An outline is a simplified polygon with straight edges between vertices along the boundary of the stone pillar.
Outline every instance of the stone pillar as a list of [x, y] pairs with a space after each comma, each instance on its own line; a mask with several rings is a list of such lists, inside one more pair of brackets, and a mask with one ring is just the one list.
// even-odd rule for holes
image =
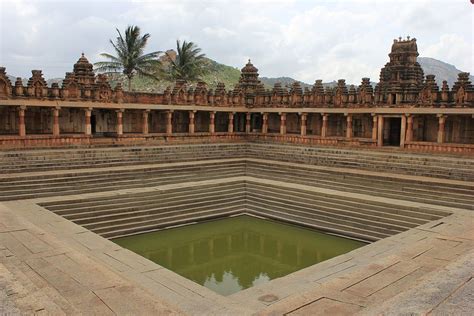
[[407, 118], [405, 115], [402, 115], [401, 120], [400, 141], [400, 147], [403, 148], [405, 147], [406, 136], [406, 132]]
[[372, 135], [372, 139], [373, 141], [377, 141], [377, 130], [378, 120], [378, 116], [374, 114], [372, 114], [373, 120]]
[[195, 132], [195, 112], [197, 111], [189, 111], [189, 126], [188, 131], [190, 134], [194, 134]]
[[21, 106], [20, 105], [18, 114], [19, 124], [19, 135], [20, 137], [24, 137], [26, 136], [26, 132], [25, 117], [26, 106]]
[[86, 108], [85, 111], [85, 135], [89, 136], [92, 134], [91, 119], [92, 108]]
[[215, 116], [216, 112], [212, 111], [210, 113], [210, 119], [209, 132], [212, 134], [216, 133], [215, 132]]
[[305, 113], [301, 113], [301, 117], [300, 128], [301, 136], [306, 136], [307, 132], [307, 114]]
[[58, 107], [56, 107], [52, 109], [53, 119], [53, 126], [52, 130], [54, 138], [55, 137], [59, 137], [60, 133], [59, 118], [59, 112], [60, 108]]
[[116, 111], [117, 115], [117, 123], [116, 132], [118, 136], [122, 136], [123, 134], [123, 115], [124, 109], [121, 109]]
[[262, 113], [262, 134], [267, 134], [268, 132], [268, 113]]
[[148, 135], [149, 133], [149, 114], [150, 110], [144, 110], [143, 113], [142, 128], [142, 132], [144, 135]]
[[281, 135], [285, 135], [286, 133], [286, 113], [280, 113], [280, 133]]
[[444, 143], [445, 135], [445, 126], [446, 116], [441, 114], [437, 116], [439, 118], [437, 142], [440, 143]]
[[234, 131], [234, 113], [232, 112], [231, 111], [228, 115], [229, 120], [228, 125], [228, 133], [233, 133]]
[[351, 139], [353, 134], [352, 121], [352, 116], [351, 114], [347, 114], [346, 119], [347, 124], [346, 125], [346, 138]]
[[413, 139], [413, 115], [408, 115], [407, 118], [407, 130], [406, 135], [405, 142], [411, 142]]
[[172, 133], [172, 121], [173, 111], [170, 110], [166, 112], [166, 120], [167, 118], [166, 127], [166, 133], [167, 135], [171, 135]]
[[384, 123], [384, 119], [382, 115], [379, 115], [377, 121], [378, 119], [377, 137], [377, 145], [378, 147], [382, 147], [383, 145], [383, 141]]
[[322, 121], [321, 137], [323, 138], [327, 137], [328, 125], [328, 114], [320, 114], [322, 115], [323, 123]]
[[251, 113], [249, 112], [247, 113], [246, 114], [246, 133], [250, 133], [251, 131]]

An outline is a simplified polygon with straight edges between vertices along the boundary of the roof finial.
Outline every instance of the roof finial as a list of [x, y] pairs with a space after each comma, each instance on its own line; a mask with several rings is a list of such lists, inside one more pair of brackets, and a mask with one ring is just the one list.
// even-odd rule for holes
[[407, 36], [407, 40], [410, 40], [410, 36]]
[[82, 52], [81, 56], [84, 57], [85, 57], [84, 54], [84, 52]]
[[402, 39], [402, 37], [400, 35], [398, 39], [399, 39], [400, 42]]

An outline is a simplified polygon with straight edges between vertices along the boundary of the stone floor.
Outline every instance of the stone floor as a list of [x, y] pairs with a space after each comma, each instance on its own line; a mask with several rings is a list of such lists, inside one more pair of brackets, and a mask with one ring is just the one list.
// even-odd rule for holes
[[[412, 314], [467, 315], [474, 309], [474, 219], [472, 211], [405, 201], [395, 201], [388, 198], [365, 196], [370, 199], [421, 207], [428, 207], [451, 212], [450, 216], [431, 222], [264, 284], [224, 297], [196, 284], [41, 207], [38, 203], [52, 200], [85, 198], [81, 195], [14, 201], [0, 203], [0, 314], [121, 314], [272, 315], [288, 314], [305, 315], [351, 314], [372, 315]], [[113, 191], [86, 195], [108, 196], [125, 192]], [[200, 185], [195, 182], [175, 184], [173, 186]], [[261, 180], [263, 184], [277, 181]], [[279, 183], [293, 187], [297, 184]], [[144, 189], [131, 189], [126, 192], [132, 192]], [[159, 186], [146, 190], [160, 190]]]

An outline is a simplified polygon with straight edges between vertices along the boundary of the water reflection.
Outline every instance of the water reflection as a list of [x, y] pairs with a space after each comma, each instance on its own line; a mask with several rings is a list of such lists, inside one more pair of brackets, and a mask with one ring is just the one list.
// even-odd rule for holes
[[225, 219], [113, 240], [118, 244], [135, 252], [177, 273], [223, 295], [228, 295], [253, 286], [267, 282], [271, 280], [333, 257], [364, 245], [364, 243], [333, 236], [298, 227], [247, 216], [241, 216]]

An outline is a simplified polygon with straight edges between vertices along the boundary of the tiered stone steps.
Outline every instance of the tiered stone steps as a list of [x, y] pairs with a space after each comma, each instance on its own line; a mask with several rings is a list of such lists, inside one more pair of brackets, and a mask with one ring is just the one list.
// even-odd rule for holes
[[99, 168], [143, 164], [150, 164], [170, 162], [193, 161], [211, 159], [236, 158], [246, 158], [248, 146], [246, 143], [221, 143], [219, 144], [211, 144], [193, 145], [195, 144], [140, 147], [114, 147], [110, 148], [66, 149], [35, 150], [23, 151], [8, 151], [0, 152], [0, 173], [33, 172], [53, 170], [70, 170], [84, 168]]
[[98, 168], [141, 164], [231, 158], [257, 158], [315, 165], [358, 169], [433, 177], [437, 178], [452, 179], [474, 182], [474, 168], [473, 159], [447, 156], [371, 150], [361, 150], [341, 148], [319, 147], [313, 147], [279, 144], [249, 142], [242, 143], [196, 144], [152, 146], [148, 147], [128, 147], [61, 149], [17, 151], [8, 151], [0, 152], [0, 173], [31, 172], [53, 170], [67, 170], [83, 168]]
[[90, 193], [98, 191], [102, 192], [141, 187], [149, 187], [175, 183], [240, 176], [245, 174], [246, 161], [237, 161], [235, 162], [218, 162], [193, 165], [179, 165], [151, 167], [136, 168], [120, 170], [94, 169], [88, 169], [83, 172], [54, 174], [48, 175], [7, 178], [0, 177], [0, 201], [7, 200], [29, 199], [42, 197]]
[[131, 194], [80, 200], [44, 203], [42, 206], [106, 238], [114, 238], [139, 233], [153, 231], [158, 229], [196, 221], [215, 218], [245, 212], [246, 208], [245, 195], [245, 183], [241, 181], [222, 184], [180, 188], [163, 191], [156, 191], [139, 194]]
[[473, 159], [439, 155], [433, 154], [418, 154], [399, 152], [389, 152], [373, 150], [361, 150], [340, 148], [320, 147], [312, 147], [265, 143], [251, 143], [248, 157], [301, 163], [315, 165], [348, 168], [407, 174], [418, 176], [424, 176], [448, 179], [453, 179], [474, 182], [474, 166]]
[[438, 182], [432, 183], [406, 179], [396, 179], [382, 175], [372, 176], [374, 175], [354, 174], [341, 171], [308, 168], [303, 165], [288, 165], [262, 161], [256, 162], [251, 160], [247, 162], [246, 175], [267, 179], [308, 185], [323, 188], [347, 192], [364, 194], [411, 201], [429, 204], [435, 202], [439, 205], [469, 209], [474, 210], [474, 185], [465, 185], [445, 184]]
[[161, 228], [241, 213], [245, 212], [316, 228], [338, 234], [369, 241], [381, 239], [433, 220], [449, 215], [447, 212], [420, 209], [415, 207], [402, 207], [380, 202], [311, 192], [248, 181], [235, 182], [178, 188], [162, 191], [155, 191], [138, 194], [128, 194], [88, 199], [45, 203], [40, 205], [106, 238], [111, 238], [153, 231]]
[[[224, 144], [178, 145], [163, 146], [65, 149], [0, 152], [0, 201], [28, 199], [107, 192], [112, 195], [79, 200], [75, 196], [69, 201], [43, 203], [45, 207], [105, 237], [110, 238], [156, 230], [164, 227], [246, 212], [327, 230], [333, 233], [366, 240], [378, 240], [448, 214], [429, 208], [402, 207], [375, 201], [371, 196], [474, 210], [474, 166], [473, 159], [361, 150], [281, 145], [265, 143], [228, 143]], [[138, 194], [114, 194], [116, 190], [159, 187], [166, 185], [185, 184], [181, 188], [148, 191]], [[298, 184], [320, 189], [313, 192], [270, 185], [274, 181], [289, 184]], [[230, 179], [219, 184], [187, 185], [201, 180]], [[349, 197], [345, 192], [364, 195], [368, 198]], [[229, 178], [247, 176], [248, 183]], [[320, 193], [331, 189], [336, 195]], [[404, 174], [417, 177], [399, 177]]]
[[337, 196], [286, 188], [253, 182], [248, 182], [247, 187], [247, 204], [251, 213], [262, 215], [303, 225], [314, 227], [342, 235], [368, 240], [378, 240], [399, 233], [427, 222], [447, 216], [450, 213], [433, 210], [420, 209], [415, 207], [399, 206], [375, 201], [352, 198], [345, 196]]
[[243, 176], [302, 184], [345, 192], [357, 193], [430, 204], [435, 203], [440, 205], [468, 209], [474, 209], [474, 192], [473, 185], [463, 185], [445, 184], [441, 182], [424, 182], [406, 179], [396, 179], [382, 175], [377, 176], [360, 174], [351, 174], [343, 170], [337, 171], [320, 168], [316, 169], [299, 164], [287, 164], [269, 161], [239, 160], [240, 159], [206, 161], [198, 163], [151, 165], [134, 166], [133, 168], [92, 168], [70, 173], [66, 172], [36, 175], [30, 175], [0, 178], [0, 201], [24, 199], [101, 192], [143, 187], [151, 187], [168, 184]]

